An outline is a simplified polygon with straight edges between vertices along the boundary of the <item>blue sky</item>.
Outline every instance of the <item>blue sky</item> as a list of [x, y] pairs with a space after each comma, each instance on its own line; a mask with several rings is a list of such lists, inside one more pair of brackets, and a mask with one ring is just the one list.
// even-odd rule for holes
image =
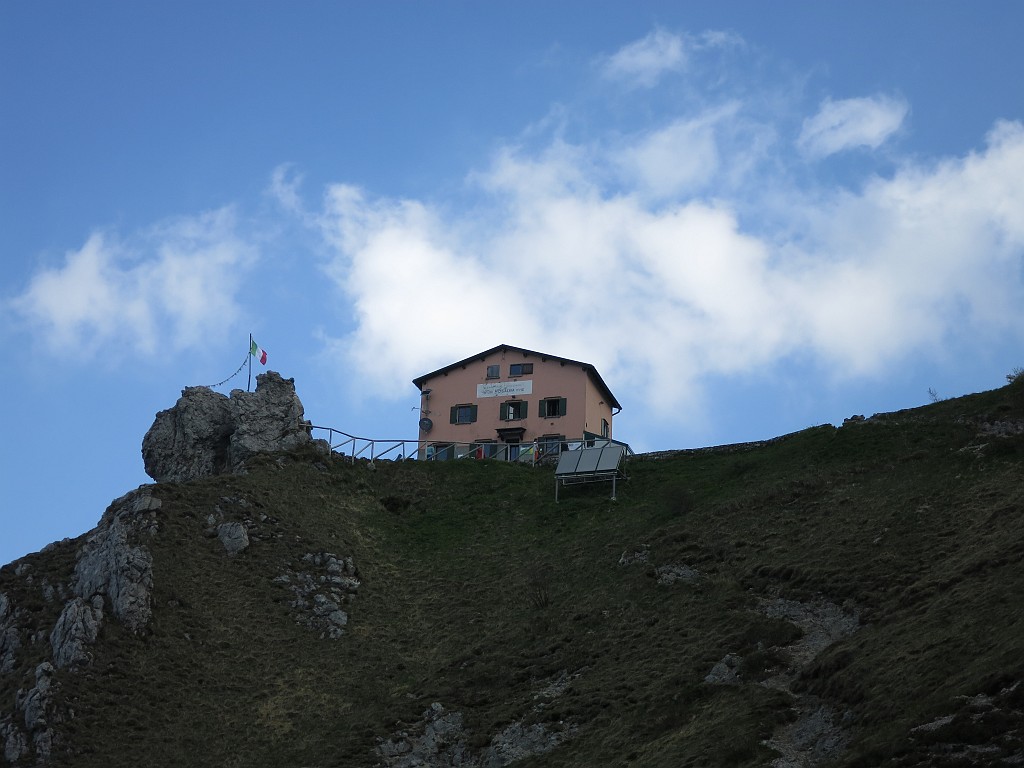
[[172, 406], [183, 387], [220, 382], [244, 361], [249, 332], [269, 353], [268, 367], [293, 378], [311, 421], [370, 438], [414, 437], [417, 417], [414, 376], [503, 342], [595, 363], [623, 406], [614, 434], [642, 451], [746, 441], [928, 402], [930, 387], [943, 397], [995, 388], [1024, 360], [1024, 64], [1024, 6], [1017, 2], [691, 2], [294, 3], [276, 2], [13, 2], [0, 4], [0, 348], [5, 367], [0, 412], [0, 564], [93, 527], [109, 501], [145, 482], [139, 444], [157, 411]]

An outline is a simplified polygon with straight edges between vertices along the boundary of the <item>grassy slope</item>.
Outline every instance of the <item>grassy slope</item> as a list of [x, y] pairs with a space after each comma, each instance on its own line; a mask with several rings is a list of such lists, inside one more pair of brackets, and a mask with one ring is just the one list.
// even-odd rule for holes
[[[773, 755], [761, 742], [789, 716], [787, 695], [758, 686], [710, 687], [701, 680], [725, 653], [750, 654], [760, 641], [769, 646], [786, 628], [749, 611], [758, 596], [824, 597], [859, 609], [864, 627], [822, 654], [798, 685], [853, 712], [858, 729], [843, 764], [870, 765], [915, 758], [908, 729], [956, 709], [954, 696], [975, 694], [1024, 677], [1024, 631], [1016, 609], [1024, 592], [1024, 438], [983, 438], [963, 417], [1024, 418], [1024, 383], [839, 429], [816, 427], [762, 447], [688, 452], [656, 460], [634, 460], [614, 503], [604, 485], [567, 489], [555, 505], [551, 470], [484, 462], [379, 464], [376, 470], [308, 456], [263, 461], [248, 475], [157, 487], [162, 528], [154, 540], [154, 618], [150, 635], [135, 639], [106, 622], [89, 669], [60, 679], [76, 715], [65, 727], [78, 765], [372, 765], [374, 741], [414, 721], [434, 700], [461, 711], [478, 747], [512, 720], [575, 722], [579, 731], [567, 747], [518, 765], [760, 765]], [[271, 581], [286, 569], [301, 570], [303, 554], [323, 551], [353, 556], [363, 579], [344, 638], [328, 642], [293, 621], [287, 589]], [[233, 559], [207, 531], [206, 516], [219, 505], [229, 519], [269, 515], [252, 533], [267, 535]], [[661, 564], [686, 564], [706, 575], [696, 584], [657, 585], [652, 569]], [[536, 712], [536, 692], [564, 671], [580, 674], [551, 706]], [[648, 565], [618, 566], [619, 555], [644, 543], [650, 549]], [[31, 603], [5, 567], [0, 584], [21, 606]], [[36, 571], [57, 570], [66, 551], [36, 556]], [[37, 614], [55, 610], [37, 601]]]

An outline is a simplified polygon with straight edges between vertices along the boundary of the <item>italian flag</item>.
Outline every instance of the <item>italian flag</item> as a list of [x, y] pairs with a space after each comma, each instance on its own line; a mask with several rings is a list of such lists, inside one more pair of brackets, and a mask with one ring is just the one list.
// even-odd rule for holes
[[267, 352], [259, 346], [253, 339], [251, 342], [250, 354], [258, 359], [261, 364], [265, 365], [267, 361]]

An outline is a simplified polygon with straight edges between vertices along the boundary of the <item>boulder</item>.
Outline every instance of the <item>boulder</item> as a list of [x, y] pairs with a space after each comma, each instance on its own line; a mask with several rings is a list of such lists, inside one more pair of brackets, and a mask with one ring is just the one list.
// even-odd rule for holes
[[158, 482], [173, 482], [220, 474], [226, 471], [230, 437], [233, 430], [229, 398], [204, 387], [186, 387], [173, 408], [158, 413], [152, 426], [143, 438], [142, 451], [146, 473]]
[[257, 454], [291, 450], [312, 441], [302, 405], [295, 391], [294, 379], [284, 379], [277, 372], [269, 371], [258, 376], [256, 391], [233, 390], [229, 398], [206, 387], [187, 387], [173, 408], [159, 412], [143, 440], [142, 451], [146, 473], [158, 482], [177, 482], [203, 477], [240, 472], [248, 459]]
[[234, 556], [241, 552], [249, 546], [249, 538], [245, 525], [239, 522], [229, 522], [220, 524], [217, 528], [217, 534], [228, 555]]

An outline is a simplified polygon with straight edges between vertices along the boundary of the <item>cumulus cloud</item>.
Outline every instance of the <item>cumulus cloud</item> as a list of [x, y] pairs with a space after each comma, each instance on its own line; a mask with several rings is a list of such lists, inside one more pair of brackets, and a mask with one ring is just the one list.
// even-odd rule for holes
[[[1009, 331], [1024, 336], [1021, 255], [1024, 245], [1024, 127], [1014, 122], [998, 125], [981, 151], [926, 167], [908, 165], [890, 179], [876, 178], [859, 190], [808, 195], [780, 186], [770, 175], [750, 175], [747, 192], [789, 215], [757, 230], [743, 227], [743, 203], [723, 197], [650, 201], [646, 194], [604, 188], [603, 181], [622, 161], [623, 149], [572, 148], [560, 143], [533, 154], [506, 148], [474, 181], [494, 205], [491, 215], [452, 212], [421, 201], [374, 198], [348, 185], [330, 187], [319, 223], [336, 253], [330, 273], [357, 308], [357, 327], [345, 340], [346, 352], [378, 391], [397, 395], [407, 391], [409, 378], [502, 341], [595, 362], [610, 380], [642, 395], [644, 403], [668, 413], [695, 397], [707, 376], [750, 372], [800, 354], [843, 376], [877, 373], [908, 352], [932, 349], [959, 334]], [[637, 157], [650, 150], [653, 134], [636, 139]], [[662, 158], [686, 163], [666, 141]], [[693, 131], [694, 122], [668, 125], [664, 131]], [[694, 144], [681, 140], [676, 151], [685, 154]]]
[[804, 121], [797, 143], [802, 152], [813, 158], [822, 158], [846, 150], [861, 147], [876, 149], [900, 128], [909, 110], [908, 104], [902, 100], [887, 96], [862, 97], [834, 101], [828, 98], [822, 103], [817, 113]]
[[605, 77], [623, 82], [636, 87], [649, 88], [656, 84], [662, 75], [669, 72], [682, 70], [686, 64], [686, 55], [683, 38], [659, 28], [653, 31], [643, 38], [627, 45], [602, 61], [602, 70]]
[[235, 216], [229, 208], [164, 223], [126, 242], [102, 233], [93, 233], [81, 248], [67, 253], [61, 265], [39, 271], [22, 294], [10, 300], [6, 307], [24, 322], [55, 352], [82, 356], [93, 355], [102, 350], [152, 356], [160, 350], [201, 346], [207, 334], [234, 321], [238, 312], [235, 297], [242, 269], [252, 260], [252, 249], [235, 234]]
[[614, 153], [612, 158], [629, 184], [637, 190], [655, 198], [675, 197], [687, 193], [694, 193], [712, 181], [720, 169], [717, 130], [723, 122], [734, 115], [737, 105], [729, 104], [721, 108], [707, 111], [693, 118], [679, 118], [664, 126], [638, 136], [629, 137], [622, 149]]

